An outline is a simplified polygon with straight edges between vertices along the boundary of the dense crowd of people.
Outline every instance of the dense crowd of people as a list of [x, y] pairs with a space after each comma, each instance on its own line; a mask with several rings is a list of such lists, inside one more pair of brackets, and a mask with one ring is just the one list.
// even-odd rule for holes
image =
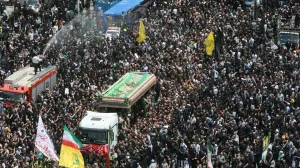
[[[120, 37], [111, 39], [86, 37], [98, 37], [103, 25], [98, 20], [96, 12], [87, 10], [85, 15], [94, 19], [72, 20], [75, 16], [69, 15], [76, 3], [69, 1], [58, 2], [53, 6], [42, 3], [37, 4], [39, 11], [17, 1], [0, 3], [1, 20], [0, 67], [0, 85], [8, 75], [31, 63], [33, 55], [45, 54], [42, 66], [56, 65], [58, 69], [57, 84], [53, 90], [47, 90], [40, 95], [37, 101], [29, 104], [17, 104], [12, 107], [3, 107], [0, 117], [0, 166], [6, 168], [40, 166], [57, 167], [57, 163], [47, 159], [35, 149], [34, 143], [38, 118], [40, 114], [57, 151], [60, 151], [64, 123], [77, 135], [81, 134], [78, 127], [80, 121], [85, 115], [87, 110], [98, 111], [96, 91], [103, 92], [127, 72], [134, 71], [152, 72], [158, 77], [157, 85], [143, 97], [145, 107], [132, 109], [131, 115], [121, 115], [117, 146], [112, 151], [111, 167], [173, 168], [186, 167], [199, 168], [207, 166], [207, 139], [211, 140], [213, 147], [212, 163], [214, 167], [243, 167], [247, 168], [258, 167], [300, 167], [300, 124], [299, 55], [299, 44], [288, 41], [284, 44], [277, 44], [277, 20], [279, 16], [286, 17], [295, 16], [295, 28], [299, 25], [299, 6], [291, 0], [286, 7], [271, 7], [261, 6], [254, 12], [252, 7], [246, 7], [243, 1], [222, 0], [218, 1], [190, 1], [182, 0], [176, 1], [166, 0], [153, 2], [141, 15], [146, 28], [147, 39], [141, 44], [136, 43], [138, 24], [125, 22], [122, 28]], [[84, 156], [86, 167], [105, 168], [106, 158], [93, 154]], [[204, 41], [210, 32], [215, 32], [216, 49], [212, 56], [206, 55]], [[262, 160], [263, 140], [270, 132], [272, 147], [268, 148]], [[14, 11], [9, 17], [5, 7], [13, 4]], [[69, 93], [65, 93], [65, 88], [69, 88]]]

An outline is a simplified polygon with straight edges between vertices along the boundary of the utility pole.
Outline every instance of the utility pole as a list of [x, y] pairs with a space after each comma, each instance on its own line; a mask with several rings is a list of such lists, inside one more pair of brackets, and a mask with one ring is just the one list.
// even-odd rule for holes
[[257, 18], [257, 0], [254, 0], [254, 20], [258, 19]]
[[78, 13], [79, 15], [80, 11], [80, 0], [77, 0]]

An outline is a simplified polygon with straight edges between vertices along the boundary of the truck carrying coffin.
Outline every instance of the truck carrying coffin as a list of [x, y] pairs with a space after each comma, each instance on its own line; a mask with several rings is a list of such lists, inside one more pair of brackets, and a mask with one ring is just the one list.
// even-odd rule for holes
[[155, 76], [155, 75], [149, 73], [141, 72], [131, 72], [127, 73], [123, 76], [114, 84], [106, 91], [100, 95], [100, 100], [99, 105], [100, 107], [104, 107], [119, 108], [128, 109], [139, 99], [149, 90], [156, 84], [157, 80]]

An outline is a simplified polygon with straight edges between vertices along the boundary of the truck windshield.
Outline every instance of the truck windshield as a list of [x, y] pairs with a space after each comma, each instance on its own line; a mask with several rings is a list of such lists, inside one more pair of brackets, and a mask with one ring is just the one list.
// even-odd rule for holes
[[119, 33], [115, 31], [107, 31], [107, 34], [111, 34], [113, 36], [118, 36]]
[[299, 41], [299, 34], [287, 33], [280, 33], [280, 43], [283, 44], [287, 42], [289, 39], [290, 41], [290, 42], [294, 43], [294, 42], [298, 43]]
[[108, 134], [106, 130], [93, 130], [85, 129], [81, 129], [81, 133], [80, 137], [79, 137], [82, 143], [85, 144], [96, 144], [101, 145], [108, 144]]
[[21, 102], [22, 94], [15, 93], [11, 92], [6, 92], [0, 91], [0, 101], [6, 101], [17, 102]]

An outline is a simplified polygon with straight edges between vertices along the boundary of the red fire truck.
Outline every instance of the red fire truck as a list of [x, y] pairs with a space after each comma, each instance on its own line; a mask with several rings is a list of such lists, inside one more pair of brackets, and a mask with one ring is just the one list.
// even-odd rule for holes
[[44, 69], [36, 74], [35, 75], [34, 67], [33, 67], [28, 66], [21, 69], [9, 76], [4, 80], [4, 84], [0, 87], [0, 102], [2, 102], [3, 106], [12, 106], [16, 103], [21, 103], [25, 102], [28, 103], [32, 101], [36, 101], [37, 98], [39, 94], [47, 89], [52, 90], [56, 83], [57, 67], [55, 66], [49, 66], [48, 68]]

